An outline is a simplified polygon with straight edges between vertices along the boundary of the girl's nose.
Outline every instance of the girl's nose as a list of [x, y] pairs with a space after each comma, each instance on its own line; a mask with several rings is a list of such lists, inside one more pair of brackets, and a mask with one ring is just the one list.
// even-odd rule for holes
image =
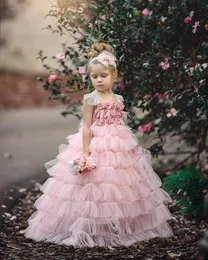
[[98, 77], [98, 82], [102, 82], [102, 78], [100, 77]]

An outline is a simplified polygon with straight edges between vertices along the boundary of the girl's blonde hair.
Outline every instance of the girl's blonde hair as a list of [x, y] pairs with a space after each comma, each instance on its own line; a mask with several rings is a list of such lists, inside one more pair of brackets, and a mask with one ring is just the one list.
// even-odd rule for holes
[[[99, 42], [95, 43], [94, 43], [88, 51], [87, 55], [88, 59], [91, 59], [98, 56], [98, 55], [104, 51], [106, 51], [114, 55], [114, 48], [110, 45], [105, 43]], [[110, 66], [109, 65], [109, 69], [112, 73], [115, 72], [116, 69], [114, 67]], [[90, 69], [90, 65], [88, 68], [88, 73]], [[98, 63], [100, 62], [96, 62], [94, 63]]]
[[113, 47], [108, 44], [106, 44], [101, 42], [99, 43], [100, 42], [93, 44], [91, 48], [88, 50], [88, 54], [87, 55], [89, 59], [96, 57], [103, 51], [105, 50], [113, 54], [114, 56], [114, 51]]

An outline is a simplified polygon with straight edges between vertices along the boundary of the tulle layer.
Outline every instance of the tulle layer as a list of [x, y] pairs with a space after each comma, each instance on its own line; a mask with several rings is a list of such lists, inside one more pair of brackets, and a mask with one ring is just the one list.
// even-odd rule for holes
[[[95, 219], [81, 218], [73, 218], [53, 216], [44, 212], [36, 212], [29, 218], [29, 226], [25, 231], [25, 236], [33, 239], [37, 241], [43, 240], [60, 244], [72, 245], [76, 247], [91, 246], [120, 246], [118, 245], [129, 246], [136, 242], [149, 239], [155, 237], [167, 237], [172, 235], [172, 231], [169, 225], [166, 221], [171, 218], [169, 211], [164, 208], [164, 211], [156, 212], [154, 215], [142, 216], [130, 219], [129, 218], [123, 219], [106, 219], [99, 218]], [[42, 219], [47, 219], [47, 222], [43, 223]]]
[[53, 178], [49, 178], [41, 187], [41, 191], [51, 197], [62, 200], [67, 201], [85, 201], [106, 202], [125, 201], [130, 202], [134, 201], [147, 199], [153, 201], [154, 201], [154, 206], [162, 202], [163, 201], [170, 202], [171, 200], [170, 196], [163, 190], [159, 188], [151, 191], [144, 186], [140, 183], [135, 183], [131, 185], [122, 186], [118, 186], [114, 184], [109, 184], [101, 183], [96, 185], [95, 183], [89, 183], [85, 185], [73, 184], [68, 184], [58, 181]]
[[116, 247], [120, 246], [124, 246], [128, 247], [137, 242], [157, 237], [168, 237], [172, 235], [172, 231], [168, 223], [162, 223], [161, 225], [153, 229], [145, 231], [141, 233], [126, 234], [122, 236], [120, 235], [112, 234], [104, 237], [102, 233], [97, 235], [91, 235], [83, 231], [71, 234], [72, 233], [55, 233], [50, 230], [44, 231], [39, 228], [35, 229], [29, 226], [25, 234], [26, 237], [32, 239], [36, 241], [41, 241], [43, 240], [47, 242], [51, 242], [57, 244], [72, 245], [76, 248], [87, 247], [92, 247], [96, 246], [105, 247], [112, 246]]
[[[104, 166], [108, 165], [108, 161], [112, 163], [109, 156], [105, 156], [101, 157], [99, 153], [94, 153], [93, 156], [95, 158], [98, 168], [90, 172], [83, 175], [79, 175], [75, 176], [68, 172], [68, 165], [62, 162], [57, 159], [50, 161], [47, 167], [48, 174], [58, 181], [67, 184], [89, 185], [89, 183], [93, 183], [96, 185], [103, 183], [104, 184], [113, 184], [117, 186], [126, 186], [138, 184], [138, 192], [145, 189], [150, 191], [156, 189], [161, 186], [161, 181], [157, 174], [153, 170], [151, 164], [151, 158], [150, 154], [147, 150], [143, 149], [142, 152], [138, 152], [136, 158], [129, 156], [128, 160], [132, 163], [127, 162], [125, 166], [130, 168], [115, 168], [115, 165], [120, 166], [118, 161], [116, 159], [116, 163], [114, 163], [114, 167], [109, 165], [110, 166]], [[106, 152], [107, 155], [111, 152]], [[114, 158], [112, 154], [112, 160]], [[68, 190], [68, 194], [70, 193]], [[122, 155], [122, 153], [119, 154]], [[67, 193], [67, 191], [64, 192]]]
[[[107, 124], [98, 127], [95, 123], [91, 125], [90, 129], [92, 133], [92, 138], [91, 143], [89, 148], [91, 152], [101, 152], [105, 151], [114, 152], [121, 152], [130, 151], [136, 148], [138, 144], [137, 137], [133, 133], [130, 128], [125, 125]], [[58, 159], [66, 163], [68, 159], [74, 156], [78, 152], [82, 152], [82, 131], [83, 127], [80, 127], [78, 132], [76, 134], [67, 136], [66, 139], [70, 145], [63, 144], [59, 146], [59, 153], [57, 156]]]
[[133, 138], [131, 139], [127, 142], [122, 137], [118, 136], [112, 136], [111, 134], [107, 134], [101, 138], [100, 136], [96, 137], [93, 137], [90, 144], [89, 149], [92, 152], [104, 152], [108, 151], [115, 152], [120, 152], [129, 151], [136, 148], [138, 144], [138, 142], [134, 139]]
[[78, 175], [74, 176], [68, 172], [68, 167], [60, 163], [53, 165], [53, 167], [47, 172], [57, 180], [69, 184], [74, 184], [85, 185], [89, 183], [99, 184], [101, 183], [110, 184], [114, 184], [117, 186], [135, 185], [134, 184], [140, 183], [141, 189], [144, 187], [149, 190], [153, 190], [161, 186], [161, 181], [159, 177], [153, 172], [149, 172], [147, 176], [140, 176], [138, 172], [134, 168], [122, 169], [116, 169], [112, 167], [101, 167], [83, 175]]
[[145, 200], [131, 201], [132, 202], [126, 201], [107, 202], [85, 201], [66, 201], [54, 198], [46, 194], [44, 194], [35, 202], [34, 206], [39, 210], [44, 211], [53, 215], [64, 216], [77, 215], [75, 216], [89, 217], [98, 218], [96, 217], [107, 218], [113, 217], [118, 218], [134, 218], [139, 215], [144, 215], [155, 211], [156, 207], [163, 206], [164, 196], [162, 197], [163, 194], [158, 191], [157, 195], [157, 199], [150, 198]]
[[[116, 168], [127, 168], [132, 167], [135, 163], [135, 159], [137, 162], [142, 155], [141, 152], [141, 147], [137, 149], [137, 144], [133, 139], [128, 142], [124, 141], [119, 137], [115, 137], [109, 136], [102, 139], [96, 137], [92, 138], [89, 148], [91, 155], [96, 161], [97, 166], [110, 166]], [[61, 145], [59, 148], [59, 153], [56, 157], [62, 164], [68, 165], [69, 160], [70, 160], [79, 152], [81, 152], [81, 148], [75, 148], [70, 146]], [[49, 167], [51, 162], [53, 167], [54, 163], [54, 160], [52, 160], [44, 164], [47, 169], [51, 168]]]

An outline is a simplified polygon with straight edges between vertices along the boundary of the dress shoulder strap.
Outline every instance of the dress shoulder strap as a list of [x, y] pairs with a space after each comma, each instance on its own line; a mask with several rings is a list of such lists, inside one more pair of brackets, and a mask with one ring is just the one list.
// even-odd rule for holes
[[83, 98], [83, 102], [85, 99], [87, 102], [87, 104], [92, 105], [96, 105], [98, 101], [98, 97], [97, 96], [94, 92], [93, 90], [93, 92], [85, 94]]
[[124, 102], [124, 99], [122, 95], [120, 95], [116, 94], [117, 100], [120, 102]]

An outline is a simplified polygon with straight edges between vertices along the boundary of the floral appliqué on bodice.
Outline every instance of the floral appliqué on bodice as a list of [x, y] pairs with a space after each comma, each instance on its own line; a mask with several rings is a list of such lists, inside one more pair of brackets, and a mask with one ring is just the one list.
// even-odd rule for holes
[[115, 94], [116, 100], [117, 101], [104, 101], [97, 95], [95, 91], [92, 92], [84, 95], [84, 100], [87, 100], [87, 103], [94, 106], [93, 117], [93, 124], [94, 122], [98, 125], [101, 126], [105, 124], [125, 124], [124, 120], [125, 121], [127, 116], [127, 112], [124, 111], [123, 97], [120, 95]]

